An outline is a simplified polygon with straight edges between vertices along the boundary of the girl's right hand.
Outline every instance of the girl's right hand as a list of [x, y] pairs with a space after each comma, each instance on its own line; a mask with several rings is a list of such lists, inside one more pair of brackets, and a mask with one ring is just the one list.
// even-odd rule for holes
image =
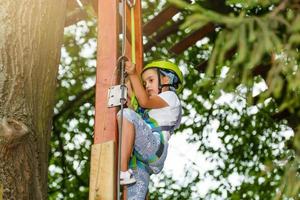
[[130, 61], [126, 61], [125, 64], [125, 70], [128, 75], [131, 75], [136, 73], [135, 64], [134, 64]]

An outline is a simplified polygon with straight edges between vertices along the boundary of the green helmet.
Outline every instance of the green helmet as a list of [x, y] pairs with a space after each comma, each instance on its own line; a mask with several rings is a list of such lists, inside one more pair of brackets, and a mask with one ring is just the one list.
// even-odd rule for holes
[[147, 64], [143, 69], [142, 74], [148, 69], [155, 68], [161, 69], [163, 70], [167, 70], [172, 72], [177, 76], [179, 80], [178, 87], [176, 89], [176, 93], [180, 93], [182, 91], [183, 87], [183, 75], [178, 66], [175, 64], [169, 61], [163, 60], [156, 60], [158, 61], [153, 61]]

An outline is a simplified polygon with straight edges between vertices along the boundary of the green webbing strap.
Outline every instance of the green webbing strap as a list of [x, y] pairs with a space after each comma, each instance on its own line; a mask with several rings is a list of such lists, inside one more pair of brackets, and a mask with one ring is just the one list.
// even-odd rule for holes
[[131, 98], [130, 102], [131, 101], [130, 103], [132, 108], [133, 108], [134, 111], [137, 111], [139, 106], [138, 103], [137, 99], [134, 92], [132, 92]]
[[131, 10], [131, 55], [132, 63], [135, 64], [136, 64], [135, 46], [135, 27], [134, 12], [134, 8], [132, 5]]
[[[142, 157], [138, 152], [134, 150], [129, 164], [130, 166], [130, 168], [135, 169], [139, 166], [140, 167], [148, 169], [149, 168], [147, 165], [147, 164], [152, 163], [158, 160], [159, 158], [156, 154], [152, 155], [149, 159], [145, 161]], [[154, 128], [158, 128], [159, 126], [155, 119], [149, 117], [147, 110], [144, 110], [137, 105], [138, 106], [135, 110], [144, 120], [152, 129]], [[160, 141], [163, 145], [164, 143], [164, 138], [161, 130], [159, 129], [158, 129], [154, 132], [158, 132], [160, 136]], [[134, 95], [131, 97], [133, 100], [133, 97], [135, 102], [136, 100], [136, 99]]]
[[131, 18], [131, 62], [134, 64], [136, 64], [136, 60], [135, 47], [135, 24], [134, 13], [134, 9], [136, 2], [136, 0], [127, 0], [127, 2], [130, 8]]

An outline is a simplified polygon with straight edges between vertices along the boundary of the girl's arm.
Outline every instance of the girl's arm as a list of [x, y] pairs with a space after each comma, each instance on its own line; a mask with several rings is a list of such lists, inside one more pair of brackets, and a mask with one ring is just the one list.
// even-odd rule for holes
[[144, 108], [162, 108], [168, 106], [168, 105], [162, 98], [157, 95], [154, 95], [150, 97], [147, 94], [145, 89], [142, 84], [140, 79], [138, 73], [136, 72], [135, 65], [128, 61], [125, 64], [125, 68], [128, 75], [132, 84], [133, 89], [135, 92], [135, 94], [140, 106]]
[[133, 94], [133, 93], [130, 80], [128, 79], [130, 78], [126, 78], [125, 80], [125, 84], [127, 88], [127, 99], [126, 103], [129, 108], [133, 109], [131, 103], [132, 98], [131, 100], [131, 98]]

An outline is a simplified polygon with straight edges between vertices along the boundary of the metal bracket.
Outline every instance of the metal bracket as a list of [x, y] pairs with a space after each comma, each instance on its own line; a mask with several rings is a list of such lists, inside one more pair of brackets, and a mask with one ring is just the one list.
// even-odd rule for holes
[[[108, 101], [107, 105], [109, 108], [117, 106], [120, 106], [122, 103], [122, 101], [126, 102], [127, 92], [127, 87], [124, 85], [114, 85], [116, 86], [111, 86], [108, 90]], [[124, 90], [124, 94], [122, 97], [122, 88]]]

